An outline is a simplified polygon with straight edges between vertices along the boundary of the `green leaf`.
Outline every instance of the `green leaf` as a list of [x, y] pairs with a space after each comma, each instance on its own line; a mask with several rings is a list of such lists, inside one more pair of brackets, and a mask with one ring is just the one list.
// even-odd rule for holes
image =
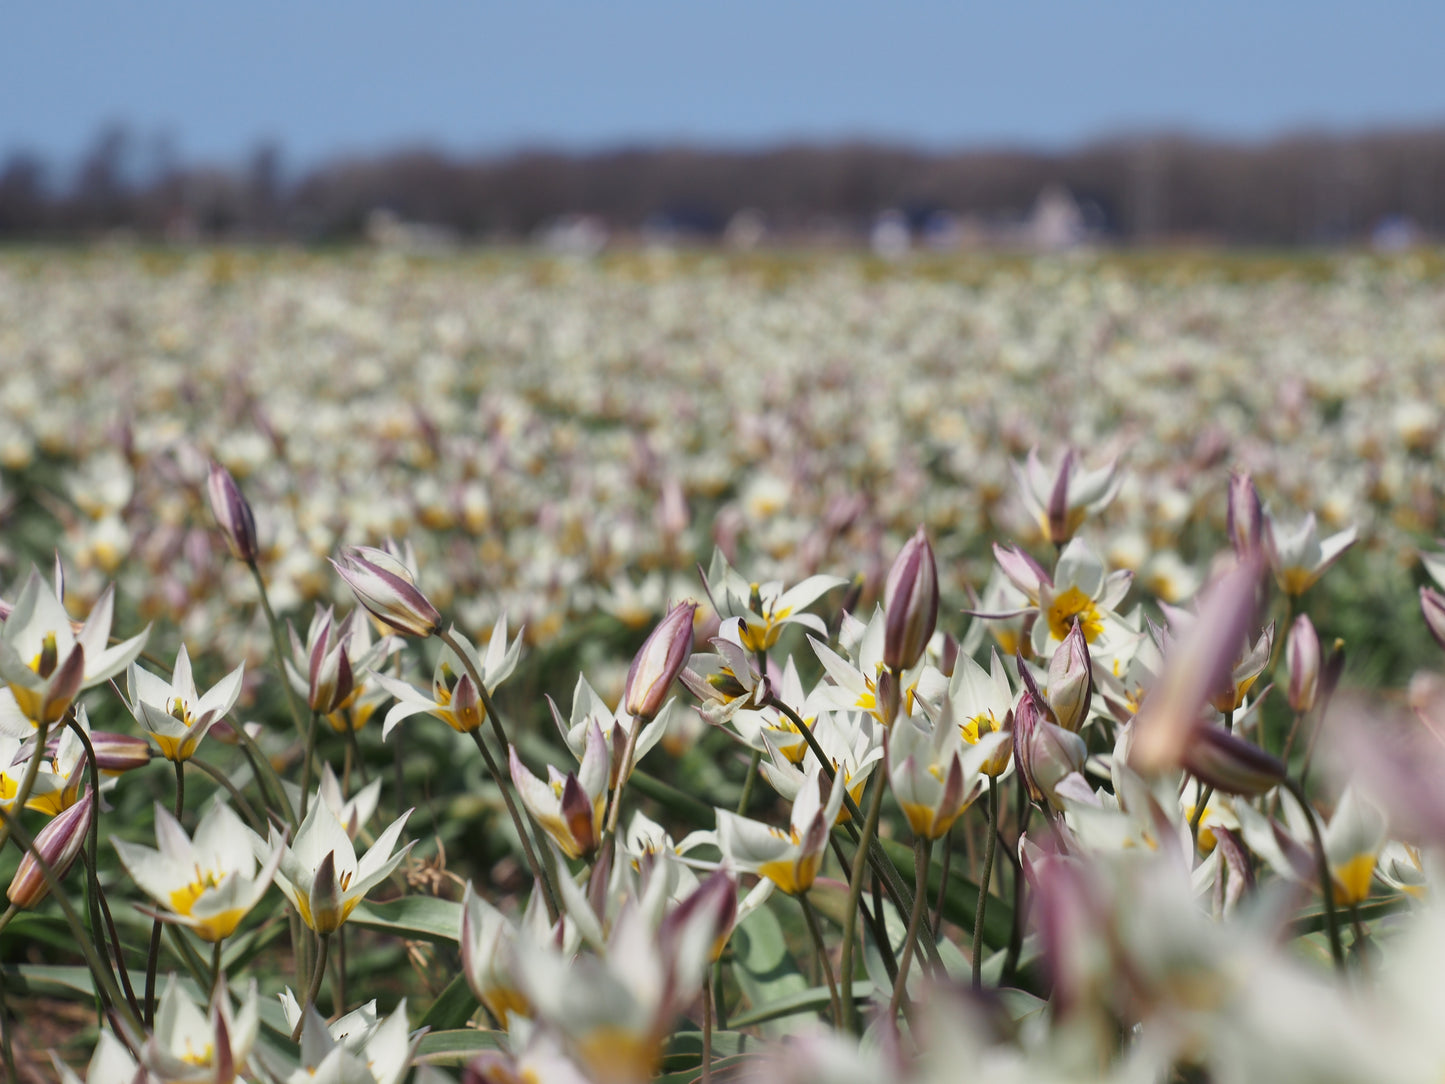
[[[743, 1028], [796, 1015], [801, 1019], [812, 1019], [811, 1014], [828, 1010], [831, 1005], [831, 996], [827, 986], [815, 986], [777, 999], [766, 1005], [730, 1018], [729, 1022], [732, 1027]], [[853, 986], [854, 1003], [866, 1002], [873, 994], [873, 984], [867, 980], [856, 980]]]
[[[1411, 901], [1409, 897], [1403, 894], [1368, 899], [1357, 905], [1361, 921], [1369, 921], [1380, 918], [1408, 907]], [[1291, 933], [1297, 937], [1323, 931], [1326, 927], [1326, 915], [1322, 906], [1299, 913], [1290, 926]], [[1343, 926], [1349, 919], [1349, 911], [1338, 907], [1336, 911], [1338, 922]]]
[[[743, 1053], [719, 1059], [714, 1059], [711, 1064], [711, 1078], [720, 1084], [735, 1080], [756, 1079], [752, 1074], [744, 1076], [745, 1071], [749, 1069], [755, 1070], [759, 1061], [760, 1055], [755, 1053]], [[701, 1066], [669, 1073], [654, 1078], [653, 1084], [690, 1084], [701, 1080]]]
[[409, 939], [454, 943], [458, 941], [462, 908], [460, 903], [429, 896], [406, 896], [387, 903], [358, 905], [348, 920], [351, 924]]
[[418, 1051], [417, 1061], [434, 1065], [463, 1065], [481, 1052], [504, 1049], [504, 1033], [486, 1030], [464, 1028], [431, 1032], [422, 1038]]
[[[702, 1032], [692, 1030], [675, 1032], [667, 1041], [662, 1061], [662, 1069], [670, 1072], [683, 1070], [700, 1066], [703, 1048]], [[762, 1040], [730, 1030], [712, 1032], [712, 1057], [716, 1059], [762, 1047]]]
[[470, 989], [463, 975], [458, 974], [447, 986], [437, 998], [422, 1019], [419, 1025], [439, 1029], [456, 1029], [464, 1027], [479, 1007], [479, 1003]]
[[[771, 1024], [768, 1031], [778, 1034], [786, 1033], [791, 1027], [813, 1018], [811, 1012], [791, 1011], [785, 1014], [772, 1014], [768, 1011], [774, 1004], [808, 990], [809, 984], [799, 970], [788, 948], [782, 927], [769, 905], [757, 909], [736, 928], [731, 938], [734, 977], [755, 1013], [762, 1012]], [[791, 1015], [793, 1020], [781, 1018]]]

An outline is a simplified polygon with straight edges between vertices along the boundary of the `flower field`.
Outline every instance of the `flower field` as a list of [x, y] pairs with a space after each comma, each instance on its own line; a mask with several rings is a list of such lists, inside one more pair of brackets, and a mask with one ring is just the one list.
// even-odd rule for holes
[[1438, 860], [1445, 838], [1445, 542], [1445, 263], [1436, 256], [1165, 254], [927, 257], [896, 265], [844, 254], [738, 255], [638, 250], [582, 261], [503, 251], [446, 255], [100, 249], [0, 252], [0, 883], [0, 1019], [8, 1080], [398, 1082], [866, 1081], [1023, 1080], [1439, 1080], [1445, 1065], [1432, 982], [1445, 963]]

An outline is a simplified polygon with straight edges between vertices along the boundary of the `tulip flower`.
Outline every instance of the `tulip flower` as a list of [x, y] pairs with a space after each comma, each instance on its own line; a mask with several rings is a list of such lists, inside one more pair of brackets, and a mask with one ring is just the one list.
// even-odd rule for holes
[[516, 970], [514, 942], [523, 934], [495, 908], [474, 891], [472, 884], [468, 881], [464, 894], [458, 942], [460, 947], [463, 973], [471, 990], [503, 1030], [509, 1029], [512, 1015], [529, 1016], [531, 1009]]
[[230, 712], [241, 692], [244, 662], [203, 695], [198, 694], [185, 644], [179, 650], [171, 678], [167, 680], [131, 664], [128, 673], [127, 685], [129, 696], [127, 707], [155, 742], [163, 756], [172, 761], [184, 761], [193, 756], [200, 742], [215, 723]]
[[1124, 569], [1108, 574], [1103, 562], [1095, 552], [1081, 540], [1075, 539], [1067, 544], [1060, 555], [1052, 579], [1040, 584], [1038, 599], [1038, 617], [1031, 630], [1033, 652], [1037, 657], [1051, 656], [1057, 645], [1064, 642], [1077, 621], [1090, 648], [1103, 639], [1107, 641], [1111, 628], [1118, 628], [1120, 620], [1114, 611], [1128, 593], [1132, 580], [1132, 573]]
[[[609, 748], [610, 766], [609, 789], [616, 789], [620, 783], [627, 742], [633, 726], [633, 719], [622, 706], [615, 713], [580, 674], [574, 690], [570, 716], [564, 720], [554, 701], [548, 695], [547, 700], [553, 720], [564, 743], [580, 763], [586, 755], [589, 732], [594, 724], [599, 727]], [[637, 763], [664, 738], [669, 726], [679, 715], [679, 702], [673, 698], [667, 702], [654, 717], [643, 722], [634, 743], [633, 764]]]
[[142, 652], [150, 629], [112, 647], [109, 642], [114, 602], [113, 587], [107, 587], [78, 630], [55, 595], [45, 587], [37, 571], [33, 570], [0, 630], [0, 680], [6, 683], [19, 713], [30, 725], [22, 734], [12, 723], [18, 716], [0, 710], [0, 727], [23, 738], [43, 721], [48, 724], [60, 720], [78, 692], [104, 682], [129, 665]]
[[175, 817], [157, 803], [155, 810], [155, 827], [158, 850], [118, 839], [111, 839], [122, 864], [140, 888], [160, 905], [160, 910], [147, 912], [162, 921], [185, 926], [206, 942], [216, 942], [230, 936], [266, 892], [283, 858], [277, 840], [268, 846], [224, 803], [214, 802], [202, 818], [193, 837], [188, 837]]
[[1066, 451], [1056, 470], [1051, 473], [1042, 466], [1035, 448], [1030, 451], [1023, 467], [1013, 464], [1019, 494], [1028, 510], [1039, 526], [1043, 537], [1055, 545], [1062, 545], [1070, 541], [1087, 516], [1096, 514], [1112, 502], [1123, 481], [1117, 475], [1117, 462], [1112, 460], [1103, 466], [1091, 471], [1075, 471], [1076, 458], [1073, 449]]
[[571, 859], [591, 854], [601, 841], [605, 805], [611, 771], [609, 747], [595, 721], [589, 728], [586, 751], [577, 772], [564, 774], [549, 764], [546, 783], [534, 775], [522, 764], [514, 746], [509, 749], [510, 774], [524, 805], [562, 851]]
[[374, 1000], [328, 1024], [309, 1003], [303, 1010], [289, 989], [280, 998], [287, 1025], [293, 1032], [299, 1022], [301, 1064], [290, 1070], [262, 1052], [260, 1059], [276, 1084], [399, 1084], [405, 1077], [427, 1028], [409, 1032], [405, 997], [399, 1002], [395, 1011], [383, 1020], [378, 1018]]
[[1322, 837], [1331, 872], [1336, 905], [1347, 906], [1356, 904], [1368, 897], [1378, 858], [1386, 841], [1387, 823], [1383, 813], [1364, 799], [1353, 786], [1345, 788]]
[[354, 841], [375, 812], [379, 803], [381, 779], [374, 779], [349, 799], [342, 792], [341, 785], [329, 763], [324, 763], [316, 798], [328, 805], [345, 829], [348, 836]]
[[704, 586], [720, 618], [740, 617], [741, 621], [739, 632], [742, 645], [751, 652], [769, 651], [776, 643], [784, 627], [795, 623], [826, 639], [827, 629], [821, 617], [802, 612], [829, 590], [848, 582], [837, 576], [812, 575], [785, 591], [781, 581], [751, 584], [744, 580], [728, 564], [720, 550], [715, 550], [709, 570], [704, 579]]
[[[86, 1073], [83, 1080], [52, 1051], [50, 1057], [61, 1084], [135, 1084], [138, 1074], [138, 1066], [128, 1047], [110, 1031], [104, 1030], [99, 1033], [97, 1044], [87, 1065]], [[142, 1077], [142, 1081], [148, 1084], [147, 1078]]]
[[[94, 813], [95, 795], [87, 789], [85, 796], [45, 825], [35, 837], [34, 844], [45, 864], [58, 881], [64, 877], [83, 847]], [[7, 891], [7, 897], [12, 904], [22, 909], [32, 908], [44, 899], [50, 889], [33, 854], [28, 849], [22, 857]]]
[[361, 728], [379, 701], [385, 700], [372, 676], [386, 658], [401, 647], [401, 641], [394, 637], [382, 637], [373, 643], [370, 624], [359, 610], [352, 611], [344, 620], [336, 621], [330, 607], [318, 607], [311, 622], [304, 645], [290, 626], [291, 658], [284, 660], [288, 678], [293, 688], [304, 697], [310, 709], [323, 715], [338, 733]]
[[983, 791], [987, 777], [981, 768], [996, 755], [997, 748], [1011, 740], [1007, 733], [991, 732], [975, 744], [965, 746], [956, 726], [942, 724], [931, 727], [915, 716], [898, 720], [888, 733], [886, 747], [888, 776], [893, 792], [915, 836], [935, 841], [947, 834], [956, 820]]
[[224, 982], [216, 987], [208, 1009], [204, 1011], [183, 993], [173, 975], [164, 987], [155, 1016], [154, 1029], [140, 1051], [140, 1064], [155, 1078], [168, 1084], [234, 1084], [246, 1066], [259, 1030], [259, 1007], [257, 986], [254, 980], [250, 982], [239, 1010], [233, 1008]]
[[1320, 541], [1315, 518], [1312, 512], [1292, 528], [1281, 527], [1271, 516], [1266, 516], [1264, 527], [1264, 549], [1277, 583], [1286, 594], [1297, 597], [1314, 584], [1323, 574], [1356, 541], [1357, 529], [1352, 526]]
[[674, 606], [652, 632], [636, 654], [627, 675], [622, 703], [625, 711], [636, 719], [649, 720], [657, 715], [674, 680], [688, 662], [693, 641], [693, 623], [697, 603], [687, 602]]
[[791, 895], [801, 894], [810, 888], [821, 865], [829, 834], [842, 806], [845, 784], [843, 779], [835, 777], [824, 798], [825, 782], [820, 765], [814, 763], [808, 770], [805, 782], [793, 803], [789, 829], [785, 832], [765, 824], [721, 809], [717, 809], [717, 840], [727, 868], [754, 873], [773, 881], [779, 890]]
[[319, 934], [327, 935], [336, 931], [371, 889], [387, 878], [406, 857], [414, 843], [410, 843], [393, 853], [411, 810], [407, 810], [378, 836], [375, 842], [359, 860], [346, 827], [325, 800], [312, 804], [293, 841], [287, 844], [272, 826], [269, 846], [282, 848], [276, 882], [308, 927]]
[[383, 550], [362, 546], [348, 546], [341, 551], [340, 560], [332, 560], [331, 564], [356, 595], [358, 601], [384, 625], [405, 636], [427, 638], [439, 632], [442, 626], [440, 614], [416, 586], [412, 572], [397, 558]]
[[912, 669], [920, 659], [935, 629], [939, 603], [939, 593], [936, 562], [930, 545], [921, 525], [896, 557], [886, 581], [884, 596], [885, 628], [883, 655], [884, 664], [892, 670], [902, 672]]
[[255, 564], [259, 553], [256, 527], [252, 510], [229, 471], [213, 460], [209, 470], [207, 489], [212, 512], [234, 558], [249, 564]]
[[[423, 693], [408, 683], [381, 673], [373, 673], [368, 677], [398, 701], [387, 713], [383, 726], [383, 738], [387, 737], [400, 721], [420, 713], [432, 714], [460, 733], [469, 733], [480, 728], [486, 718], [485, 707], [468, 669], [450, 646], [444, 646], [433, 671], [431, 695]], [[508, 644], [506, 617], [504, 613], [496, 621], [483, 658], [467, 638], [453, 629], [450, 634], [481, 678], [489, 695], [512, 674], [520, 657], [522, 630]]]

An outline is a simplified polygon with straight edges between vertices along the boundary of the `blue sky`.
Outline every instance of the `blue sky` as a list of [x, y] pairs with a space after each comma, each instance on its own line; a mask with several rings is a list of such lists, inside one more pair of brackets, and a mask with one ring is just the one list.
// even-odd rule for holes
[[669, 141], [754, 147], [789, 139], [876, 138], [942, 148], [1005, 144], [1057, 148], [1125, 131], [1183, 129], [1218, 136], [1256, 138], [1307, 127], [1339, 130], [1445, 122], [1445, 3], [1192, 0], [992, 0], [988, 3], [690, 2], [519, 0], [515, 3], [229, 0], [35, 0], [9, 5], [0, 26], [0, 152], [24, 146], [61, 159], [78, 155], [105, 121], [121, 120], [143, 135], [165, 131], [184, 160], [237, 161], [263, 137], [278, 140], [292, 166], [333, 155], [424, 143], [460, 152], [496, 152], [527, 144], [580, 149]]

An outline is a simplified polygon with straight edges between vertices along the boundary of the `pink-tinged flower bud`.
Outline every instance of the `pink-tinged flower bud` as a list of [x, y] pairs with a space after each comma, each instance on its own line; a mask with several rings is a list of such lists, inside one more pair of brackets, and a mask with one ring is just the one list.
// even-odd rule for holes
[[1421, 587], [1420, 592], [1420, 605], [1428, 629], [1439, 645], [1445, 649], [1445, 596], [1431, 587]]
[[1257, 797], [1285, 780], [1286, 770], [1283, 762], [1252, 744], [1214, 725], [1207, 724], [1196, 727], [1181, 757], [1181, 766], [1203, 783], [1224, 794], [1246, 797]]
[[441, 618], [435, 607], [415, 586], [412, 575], [401, 561], [383, 551], [369, 547], [346, 547], [341, 551], [340, 561], [332, 560], [332, 565], [351, 588], [360, 603], [380, 621], [401, 634], [421, 638], [432, 636], [441, 630]]
[[944, 633], [942, 649], [940, 656], [940, 671], [944, 676], [952, 678], [960, 651], [960, 642], [950, 633]]
[[[86, 789], [85, 796], [51, 820], [35, 837], [35, 847], [57, 880], [62, 880], [83, 847], [90, 825], [94, 808], [93, 791]], [[22, 909], [33, 908], [45, 898], [49, 889], [32, 852], [27, 850], [21, 860], [7, 892], [8, 901]]]
[[1041, 801], [1044, 795], [1036, 780], [1032, 765], [1035, 748], [1034, 738], [1037, 731], [1048, 724], [1047, 709], [1032, 692], [1025, 691], [1014, 713], [1013, 742], [1015, 763], [1032, 800]]
[[230, 472], [213, 460], [208, 479], [208, 493], [213, 514], [234, 557], [249, 564], [256, 562], [259, 550], [253, 513]]
[[327, 715], [338, 709], [354, 691], [354, 677], [346, 648], [345, 637], [333, 629], [329, 609], [322, 618], [321, 627], [316, 633], [309, 658], [308, 675], [308, 706], [314, 712]]
[[1071, 732], [1077, 732], [1088, 715], [1092, 698], [1092, 665], [1087, 643], [1080, 623], [1076, 617], [1070, 632], [1053, 654], [1049, 668], [1047, 700], [1060, 726]]
[[1286, 657], [1289, 676], [1288, 701], [1291, 709], [1297, 713], [1309, 712], [1318, 698], [1321, 664], [1321, 649], [1316, 631], [1307, 614], [1301, 614], [1296, 618], [1291, 627], [1286, 646]]
[[318, 934], [330, 934], [339, 928], [344, 920], [343, 903], [344, 893], [336, 875], [335, 864], [335, 851], [330, 851], [319, 863], [307, 900], [311, 918], [307, 924]]
[[595, 807], [575, 774], [568, 774], [565, 779], [560, 802], [561, 812], [566, 826], [582, 857], [590, 856], [596, 849], [600, 841]]
[[152, 754], [149, 743], [142, 738], [112, 732], [94, 731], [91, 735], [98, 770], [112, 776], [144, 766], [149, 763]]
[[939, 593], [935, 557], [923, 529], [919, 527], [896, 557], [886, 581], [884, 596], [885, 622], [883, 661], [889, 668], [902, 672], [911, 669], [921, 657], [935, 629], [939, 604]]
[[35, 721], [50, 724], [58, 722], [69, 709], [83, 682], [85, 665], [84, 648], [77, 643], [50, 678], [41, 707], [41, 718]]
[[652, 719], [660, 711], [673, 681], [687, 664], [693, 644], [693, 620], [698, 604], [688, 601], [674, 606], [652, 632], [634, 657], [627, 676], [623, 701], [624, 711], [635, 718]]
[[876, 683], [875, 699], [880, 720], [885, 726], [891, 726], [897, 717], [901, 706], [901, 691], [899, 682], [891, 670], [880, 673]]
[[1258, 553], [1262, 544], [1263, 512], [1259, 495], [1247, 471], [1231, 474], [1228, 493], [1227, 516], [1227, 531], [1236, 554], [1242, 558]]

